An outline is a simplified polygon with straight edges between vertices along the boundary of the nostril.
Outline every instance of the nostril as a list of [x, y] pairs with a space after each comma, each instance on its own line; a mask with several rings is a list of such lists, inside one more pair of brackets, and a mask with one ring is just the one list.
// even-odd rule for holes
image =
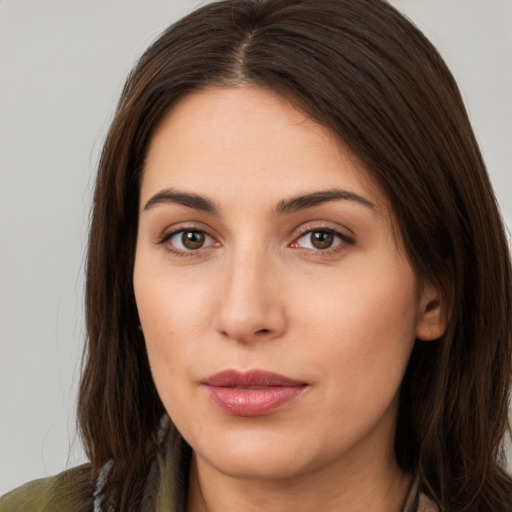
[[265, 334], [270, 332], [270, 330], [265, 328], [266, 329], [261, 329], [256, 332], [256, 334]]

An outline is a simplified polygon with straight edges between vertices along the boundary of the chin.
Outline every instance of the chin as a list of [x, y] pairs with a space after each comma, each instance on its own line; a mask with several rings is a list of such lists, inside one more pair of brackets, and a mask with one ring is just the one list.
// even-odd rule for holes
[[255, 453], [245, 456], [235, 455], [234, 453], [232, 457], [226, 456], [205, 461], [219, 472], [234, 479], [248, 480], [271, 481], [284, 480], [295, 477], [305, 472], [296, 459], [272, 455], [266, 452], [256, 455]]
[[231, 432], [226, 436], [217, 436], [213, 444], [206, 446], [196, 446], [194, 451], [200, 460], [223, 474], [233, 478], [251, 480], [282, 480], [294, 477], [307, 472], [318, 462], [313, 453], [308, 453], [304, 448], [308, 444], [289, 435], [285, 438], [270, 432], [255, 432], [243, 435]]

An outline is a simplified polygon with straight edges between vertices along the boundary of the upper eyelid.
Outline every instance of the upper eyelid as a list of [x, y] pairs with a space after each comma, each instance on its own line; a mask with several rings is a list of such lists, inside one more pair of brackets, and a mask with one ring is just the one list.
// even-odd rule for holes
[[298, 233], [294, 236], [301, 236], [309, 232], [320, 231], [324, 230], [333, 232], [345, 237], [352, 239], [356, 238], [354, 231], [346, 226], [343, 226], [337, 223], [324, 222], [320, 221], [314, 221], [308, 222], [302, 224], [294, 230]]
[[207, 230], [199, 228], [193, 227], [183, 227], [164, 231], [159, 238], [160, 241], [164, 242], [171, 239], [174, 236], [180, 233], [192, 231], [201, 232], [205, 234], [208, 237], [215, 241], [218, 240], [214, 236], [210, 234]]
[[203, 232], [212, 238], [216, 238], [211, 232], [212, 230], [205, 226], [203, 223], [194, 221], [188, 222], [186, 221], [181, 223], [179, 222], [166, 227], [165, 229], [161, 230], [161, 234], [160, 237], [171, 236], [177, 233], [185, 231], [198, 231]]
[[[338, 235], [343, 239], [348, 239], [355, 242], [356, 236], [354, 232], [349, 228], [333, 222], [317, 220], [319, 221], [311, 221], [303, 223], [293, 229], [291, 234], [292, 242], [310, 232], [319, 231], [329, 231]], [[159, 242], [167, 240], [177, 233], [188, 231], [199, 231], [204, 233], [218, 243], [222, 241], [222, 237], [215, 230], [211, 229], [199, 221], [185, 221], [170, 226], [163, 230], [158, 237]]]
[[[316, 229], [309, 229], [295, 237], [292, 243], [296, 243], [298, 240], [311, 233], [324, 231], [332, 233], [341, 240], [341, 243], [349, 244], [352, 245], [356, 243], [355, 237], [344, 234], [338, 230], [330, 228], [318, 228]], [[326, 252], [323, 249], [322, 252]]]

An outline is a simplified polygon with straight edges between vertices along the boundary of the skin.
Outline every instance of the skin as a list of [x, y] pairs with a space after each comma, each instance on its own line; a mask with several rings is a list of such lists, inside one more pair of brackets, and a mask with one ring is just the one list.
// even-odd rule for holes
[[[394, 224], [388, 201], [359, 160], [325, 128], [320, 126], [275, 93], [259, 87], [247, 86], [235, 88], [208, 88], [184, 98], [166, 116], [152, 137], [141, 184], [141, 207], [134, 273], [135, 294], [155, 384], [165, 407], [176, 426], [194, 450], [188, 504], [190, 511], [400, 511], [411, 479], [398, 469], [393, 453], [398, 390], [416, 337], [426, 340], [437, 338], [444, 330], [438, 291], [415, 277]], [[209, 397], [202, 380], [225, 369], [271, 371], [308, 384], [301, 394], [282, 408], [264, 416], [242, 417], [222, 412]], [[289, 198], [333, 190], [349, 191], [345, 196], [294, 209]], [[170, 191], [202, 196], [213, 204], [217, 212], [205, 211], [187, 196], [161, 198]], [[198, 248], [184, 247], [181, 229], [189, 231]], [[332, 244], [318, 249], [314, 236]]]

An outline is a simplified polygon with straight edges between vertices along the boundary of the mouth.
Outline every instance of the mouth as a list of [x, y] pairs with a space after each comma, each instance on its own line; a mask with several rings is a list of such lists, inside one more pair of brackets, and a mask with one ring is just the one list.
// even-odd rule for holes
[[247, 372], [241, 372], [234, 370], [227, 370], [208, 377], [202, 382], [211, 400], [220, 410], [230, 415], [250, 417], [267, 415], [284, 407], [300, 395], [309, 384], [278, 374], [260, 370], [254, 370]]

